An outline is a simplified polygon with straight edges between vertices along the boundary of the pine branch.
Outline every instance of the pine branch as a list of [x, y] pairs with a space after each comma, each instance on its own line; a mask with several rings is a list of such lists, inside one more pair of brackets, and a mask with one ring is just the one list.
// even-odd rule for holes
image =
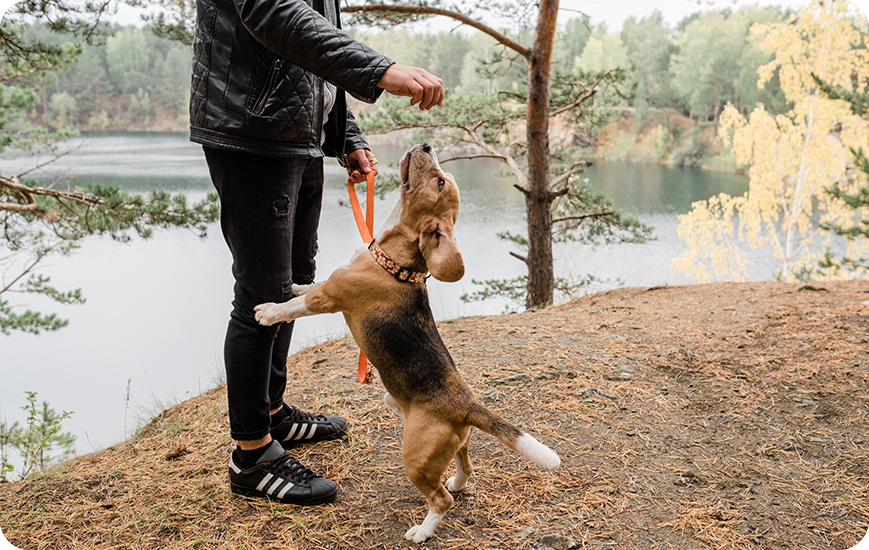
[[592, 162], [581, 160], [573, 163], [571, 167], [565, 172], [560, 175], [551, 182], [550, 189], [556, 189], [562, 182], [566, 182], [573, 174], [583, 171], [592, 165]]
[[[623, 69], [614, 69], [600, 74], [590, 86], [579, 83], [580, 90], [573, 100], [566, 104], [551, 111], [550, 116], [551, 118], [581, 106], [598, 92], [599, 87], [604, 80], [608, 80], [612, 84], [616, 84], [616, 75]], [[620, 97], [626, 97], [616, 88], [615, 90]], [[579, 116], [582, 116], [583, 112], [581, 108]], [[576, 83], [572, 83], [571, 88], [575, 87]]]
[[476, 29], [488, 35], [506, 47], [517, 52], [525, 58], [529, 59], [532, 51], [503, 34], [474, 19], [455, 11], [426, 6], [403, 6], [380, 4], [373, 5], [342, 7], [342, 13], [394, 13], [414, 15], [438, 15], [451, 18]]
[[0, 188], [5, 188], [20, 196], [26, 200], [26, 204], [10, 202], [0, 202], [0, 211], [5, 211], [18, 213], [27, 212], [33, 212], [37, 211], [39, 207], [34, 196], [47, 196], [52, 197], [60, 201], [64, 199], [73, 201], [87, 205], [97, 205], [102, 202], [99, 198], [88, 194], [76, 192], [64, 192], [38, 187], [30, 187], [20, 183], [17, 176], [10, 178], [6, 178], [0, 177]]
[[[579, 107], [589, 99], [593, 97], [597, 93], [597, 89], [593, 89], [588, 92], [569, 104], [557, 109], [550, 112], [550, 118], [553, 118], [563, 113], [574, 109]], [[584, 111], [580, 108], [580, 115], [581, 117]]]

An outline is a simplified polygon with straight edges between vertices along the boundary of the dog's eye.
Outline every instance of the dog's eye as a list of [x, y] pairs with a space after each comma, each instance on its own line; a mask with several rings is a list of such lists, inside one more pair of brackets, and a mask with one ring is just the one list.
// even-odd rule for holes
[[442, 190], [445, 184], [445, 182], [443, 178], [438, 178], [438, 187], [439, 191]]

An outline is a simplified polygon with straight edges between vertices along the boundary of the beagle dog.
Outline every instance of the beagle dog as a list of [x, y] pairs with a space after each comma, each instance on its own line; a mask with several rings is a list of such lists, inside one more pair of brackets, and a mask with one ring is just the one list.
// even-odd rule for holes
[[[467, 449], [474, 427], [496, 437], [507, 447], [548, 470], [560, 466], [558, 454], [487, 409], [462, 379], [436, 327], [429, 303], [425, 282], [426, 272], [442, 282], [456, 282], [464, 275], [464, 264], [453, 234], [459, 208], [459, 190], [453, 177], [441, 170], [435, 153], [428, 144], [414, 146], [400, 161], [400, 198], [367, 251], [361, 248], [347, 265], [338, 269], [323, 283], [293, 287], [294, 298], [281, 304], [268, 303], [255, 306], [256, 318], [263, 325], [291, 321], [304, 316], [341, 311], [357, 344], [378, 371], [387, 392], [383, 398], [390, 409], [405, 421], [402, 460], [411, 482], [425, 495], [430, 509], [424, 521], [406, 531], [406, 538], [418, 544], [429, 538], [454, 501], [450, 492], [460, 492], [466, 487], [473, 470]], [[457, 473], [442, 485], [441, 476], [454, 458]]]

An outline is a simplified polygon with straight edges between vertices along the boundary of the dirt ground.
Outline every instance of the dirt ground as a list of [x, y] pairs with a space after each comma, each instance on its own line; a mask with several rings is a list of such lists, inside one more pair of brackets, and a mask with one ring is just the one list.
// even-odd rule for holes
[[[848, 549], [863, 539], [869, 524], [869, 281], [802, 284], [766, 283], [621, 289], [588, 296], [537, 312], [439, 322], [443, 337], [464, 377], [487, 405], [553, 448], [563, 459], [556, 472], [539, 471], [486, 434], [475, 433], [470, 452], [477, 469], [470, 485], [423, 548], [452, 549], [604, 548], [643, 549]], [[382, 384], [361, 385], [355, 380], [356, 346], [347, 338], [312, 347], [290, 358], [291, 382], [287, 399], [306, 408], [342, 413], [352, 425], [350, 438], [297, 449], [296, 456], [340, 484], [339, 498], [332, 504], [305, 509], [230, 495], [225, 480], [230, 442], [223, 386], [167, 410], [130, 440], [55, 469], [45, 476], [0, 486], [0, 527], [8, 540], [21, 549], [111, 548], [308, 549], [389, 549], [418, 547], [402, 538], [405, 530], [425, 517], [426, 503], [404, 475], [400, 457], [402, 428], [381, 400]]]

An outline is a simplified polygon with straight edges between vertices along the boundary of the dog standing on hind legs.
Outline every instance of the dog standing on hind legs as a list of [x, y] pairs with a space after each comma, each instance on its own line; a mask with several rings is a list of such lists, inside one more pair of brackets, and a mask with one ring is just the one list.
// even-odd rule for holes
[[[357, 344], [375, 366], [388, 393], [384, 397], [387, 406], [404, 420], [402, 459], [411, 482], [426, 498], [430, 509], [423, 523], [409, 528], [405, 538], [420, 543], [431, 537], [436, 527], [454, 502], [450, 492], [463, 491], [473, 470], [467, 449], [474, 427], [494, 436], [509, 448], [546, 469], [554, 469], [560, 465], [558, 454], [487, 409], [462, 379], [437, 330], [428, 301], [425, 283], [426, 273], [444, 282], [456, 282], [464, 275], [464, 264], [453, 234], [459, 207], [459, 190], [453, 177], [441, 170], [435, 153], [427, 143], [408, 150], [400, 164], [400, 198], [367, 251], [361, 248], [346, 266], [339, 268], [323, 283], [293, 287], [294, 298], [287, 302], [256, 305], [256, 320], [266, 326], [310, 315], [342, 312]], [[457, 474], [441, 484], [441, 476], [454, 458]]]

